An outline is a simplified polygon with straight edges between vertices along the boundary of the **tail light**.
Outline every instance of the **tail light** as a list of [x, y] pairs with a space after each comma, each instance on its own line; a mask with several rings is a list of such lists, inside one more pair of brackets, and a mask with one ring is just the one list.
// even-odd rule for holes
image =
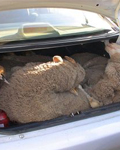
[[6, 113], [4, 111], [0, 110], [0, 128], [10, 127], [9, 126], [9, 118], [8, 118]]

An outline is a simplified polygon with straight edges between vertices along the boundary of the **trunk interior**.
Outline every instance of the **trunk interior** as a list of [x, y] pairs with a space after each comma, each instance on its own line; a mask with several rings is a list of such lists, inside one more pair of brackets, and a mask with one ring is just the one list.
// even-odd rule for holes
[[[32, 131], [58, 125], [63, 124], [70, 122], [72, 122], [83, 119], [99, 115], [115, 111], [120, 109], [120, 104], [119, 102], [117, 103], [111, 104], [97, 108], [93, 109], [92, 108], [86, 111], [81, 111], [74, 114], [72, 114], [69, 116], [62, 116], [58, 118], [53, 119], [48, 121], [38, 122], [23, 124], [18, 124], [14, 122], [10, 122], [10, 123], [9, 127], [5, 128], [0, 128], [0, 134], [15, 134]], [[40, 55], [49, 56], [59, 55], [63, 57], [66, 56], [70, 56], [77, 53], [85, 53], [87, 52], [92, 53], [105, 57], [109, 58], [109, 56], [106, 52], [104, 43], [100, 41], [98, 41], [96, 42], [88, 43], [84, 44], [80, 44], [72, 46], [62, 47], [39, 50], [33, 51], [36, 55]], [[1, 59], [0, 62], [2, 66], [7, 65], [7, 61], [5, 65], [2, 61], [3, 56], [8, 57], [14, 55], [14, 54], [18, 56], [26, 56], [27, 52], [17, 52], [15, 53], [2, 53], [0, 59]], [[116, 38], [114, 38], [109, 40], [112, 42], [116, 41]], [[14, 60], [10, 60], [13, 61], [14, 63]]]

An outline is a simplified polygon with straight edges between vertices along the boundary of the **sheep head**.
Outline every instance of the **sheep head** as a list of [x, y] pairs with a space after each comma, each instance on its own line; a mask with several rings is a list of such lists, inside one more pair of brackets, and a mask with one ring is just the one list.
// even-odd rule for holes
[[[63, 63], [63, 59], [59, 56], [54, 56], [53, 59], [54, 64], [55, 63], [60, 63], [58, 64], [62, 63], [61, 64]], [[65, 59], [74, 64], [75, 66], [77, 64], [74, 59], [71, 58], [67, 56], [65, 56]], [[78, 95], [76, 88], [74, 88], [69, 91], [75, 95]]]
[[[78, 95], [76, 90], [78, 86], [83, 80], [85, 76], [85, 72], [83, 68], [82, 68], [80, 64], [79, 64], [73, 59], [71, 57], [65, 56], [65, 59], [63, 59], [59, 56], [54, 56], [53, 59], [54, 65], [53, 63], [53, 68], [57, 66], [56, 73], [57, 79], [59, 79], [59, 80], [56, 85], [57, 89], [60, 93], [61, 90], [63, 91], [67, 90], [76, 95]], [[58, 88], [59, 86], [62, 87], [62, 86], [65, 87], [59, 91]]]

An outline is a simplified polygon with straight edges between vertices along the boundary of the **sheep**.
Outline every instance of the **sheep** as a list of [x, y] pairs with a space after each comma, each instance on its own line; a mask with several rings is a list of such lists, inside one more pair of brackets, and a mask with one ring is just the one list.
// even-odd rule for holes
[[120, 46], [115, 43], [111, 43], [113, 44], [108, 44], [106, 47], [106, 51], [109, 53], [110, 57], [110, 58], [104, 72], [103, 78], [98, 81], [98, 83], [91, 87], [89, 88], [91, 89], [86, 89], [86, 90], [90, 95], [91, 96], [97, 100], [101, 100], [101, 103], [102, 101], [104, 105], [112, 104], [111, 103], [120, 101], [118, 97], [119, 97], [120, 93]]
[[81, 83], [84, 88], [87, 86], [92, 86], [94, 85], [103, 77], [106, 65], [107, 65], [108, 59], [104, 57], [100, 56], [96, 55], [98, 54], [84, 53], [78, 54], [80, 53], [76, 54], [75, 54], [71, 56], [71, 57], [75, 59], [75, 61], [81, 64], [85, 70], [86, 71], [86, 75], [84, 81]]
[[[40, 62], [28, 63], [24, 67], [20, 67], [13, 69], [13, 72], [9, 81], [11, 85], [5, 85], [1, 88], [0, 99], [0, 109], [4, 110], [7, 113], [10, 120], [15, 121], [19, 123], [25, 123], [32, 122], [49, 120], [63, 115], [69, 115], [70, 113], [74, 113], [78, 111], [82, 111], [88, 109], [102, 106], [103, 104], [106, 105], [115, 102], [119, 102], [118, 97], [120, 94], [120, 72], [120, 50], [119, 46], [115, 44], [108, 44], [106, 47], [106, 51], [110, 54], [110, 59], [102, 58], [95, 55], [90, 59], [85, 60], [82, 62], [82, 66], [78, 63], [75, 62], [72, 58], [66, 57], [63, 59], [59, 56], [53, 57], [53, 61], [41, 64]], [[85, 77], [85, 72], [84, 67], [91, 75], [90, 71], [96, 70], [98, 66], [101, 68], [100, 73], [102, 72], [101, 78], [99, 75], [99, 79], [94, 80], [94, 77], [89, 77], [90, 81], [87, 78], [87, 82], [95, 81], [94, 84], [89, 83], [90, 87], [84, 90], [80, 85], [83, 81]], [[98, 63], [95, 65], [96, 61]]]
[[35, 55], [34, 53], [34, 55], [30, 55], [29, 57], [29, 55], [25, 56], [21, 56], [17, 55], [19, 56], [15, 55], [5, 56], [4, 55], [3, 60], [8, 60], [13, 61], [13, 60], [17, 62], [25, 64], [29, 62], [40, 62], [38, 61], [43, 62], [51, 61], [53, 59], [49, 56]]
[[71, 57], [82, 66], [83, 66], [89, 61], [98, 56], [97, 54], [87, 53], [75, 53], [77, 54], [73, 54]]
[[[88, 53], [80, 54], [75, 54], [73, 58], [80, 63], [82, 63], [82, 65], [84, 68], [86, 72], [86, 74], [83, 84], [82, 82], [82, 86], [86, 89], [82, 91], [86, 94], [87, 98], [97, 100], [103, 104], [106, 105], [117, 102], [120, 102], [119, 96], [120, 96], [120, 55], [120, 46], [115, 43], [109, 44], [111, 43], [107, 44], [106, 48], [105, 48], [108, 53], [109, 53], [110, 57], [109, 61], [107, 58], [106, 58], [99, 56], [93, 55]], [[83, 58], [88, 58], [83, 61], [82, 60], [84, 54], [87, 56]], [[95, 106], [97, 107], [101, 106], [100, 105], [100, 103]]]
[[[24, 67], [20, 67], [13, 72], [9, 80], [10, 84], [8, 86], [7, 84], [2, 87], [0, 91], [0, 109], [6, 112], [11, 121], [15, 121], [19, 123], [25, 123], [41, 121], [49, 120], [57, 117], [65, 115], [69, 115], [78, 111], [86, 110], [91, 108], [91, 104], [90, 104], [88, 99], [83, 91], [78, 88], [79, 85], [83, 80], [85, 76], [85, 71], [82, 66], [74, 61], [73, 59], [66, 56], [64, 60], [59, 56], [54, 56], [53, 61], [45, 63], [41, 63], [37, 62], [31, 63], [26, 64]], [[95, 103], [96, 105], [96, 101], [92, 100], [91, 103]]]
[[24, 65], [30, 62], [39, 62], [43, 63], [44, 62], [51, 61], [52, 59], [51, 57], [47, 56], [38, 55], [34, 55], [28, 56], [29, 55], [25, 56], [18, 56], [13, 53], [12, 53], [8, 56], [4, 56], [0, 61], [0, 65], [4, 67], [5, 69], [6, 74], [5, 75], [6, 79], [9, 79], [14, 69], [12, 68], [17, 66], [21, 67], [26, 66]]

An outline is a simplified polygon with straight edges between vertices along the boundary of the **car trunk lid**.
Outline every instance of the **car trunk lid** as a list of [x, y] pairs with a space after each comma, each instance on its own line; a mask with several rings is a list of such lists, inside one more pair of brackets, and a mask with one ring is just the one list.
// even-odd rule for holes
[[60, 1], [52, 0], [19, 0], [4, 0], [0, 0], [1, 5], [0, 6], [0, 11], [14, 9], [34, 8], [38, 7], [43, 8], [43, 7], [60, 8], [67, 8], [78, 9], [90, 11], [98, 13], [102, 15], [108, 16], [110, 18], [117, 22], [118, 22], [117, 20], [119, 12], [120, 2], [119, 0], [73, 0], [58, 0]]

